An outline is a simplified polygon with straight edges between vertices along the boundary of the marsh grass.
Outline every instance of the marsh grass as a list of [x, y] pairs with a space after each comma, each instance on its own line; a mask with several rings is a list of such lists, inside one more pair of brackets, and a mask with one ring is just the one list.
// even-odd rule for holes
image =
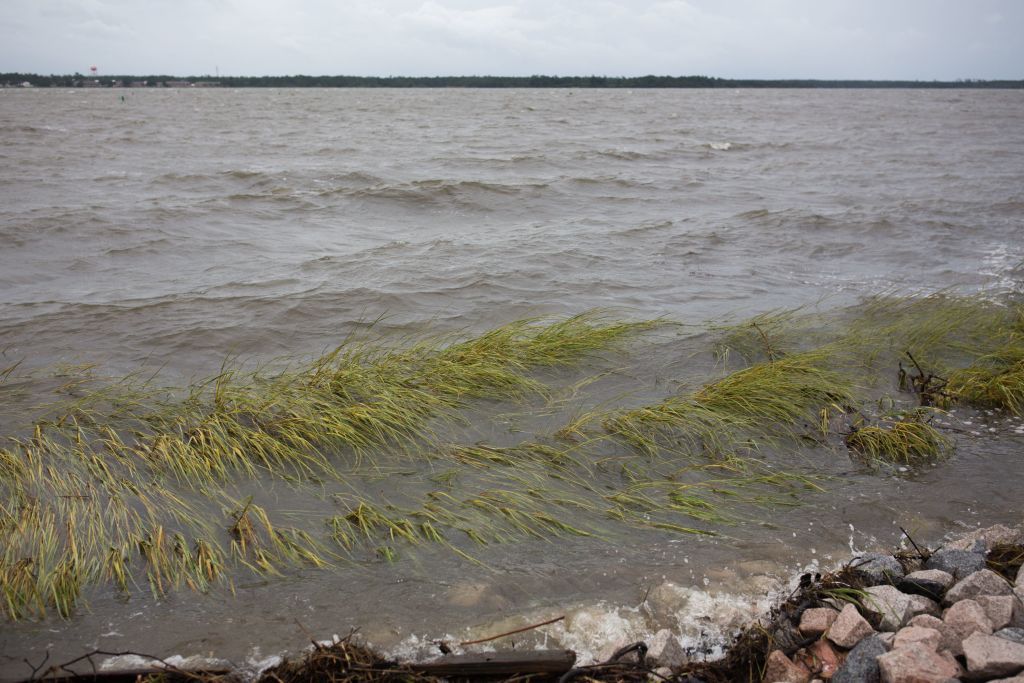
[[612, 414], [604, 423], [609, 432], [648, 452], [656, 452], [667, 436], [689, 453], [718, 456], [742, 449], [755, 449], [758, 440], [783, 435], [792, 436], [820, 422], [821, 411], [831, 407], [840, 410], [855, 400], [855, 387], [849, 376], [831, 368], [842, 356], [833, 348], [824, 348], [791, 354], [742, 369], [685, 394], [668, 398], [658, 404]]
[[[872, 416], [880, 392], [891, 392], [899, 360], [908, 351], [937, 373], [948, 373], [947, 394], [955, 401], [1022, 412], [1024, 350], [1018, 311], [988, 301], [944, 295], [880, 298], [832, 316], [801, 311], [777, 312], [709, 331], [718, 355], [710, 377], [683, 367], [692, 384], [668, 397], [656, 380], [651, 404], [619, 409], [634, 399], [618, 383], [636, 380], [629, 372], [574, 376], [568, 368], [587, 357], [618, 348], [659, 322], [624, 323], [592, 315], [516, 322], [471, 338], [444, 336], [390, 345], [352, 340], [309, 363], [271, 371], [225, 365], [217, 375], [183, 389], [169, 389], [142, 375], [105, 383], [92, 368], [63, 368], [53, 382], [59, 400], [41, 407], [35, 422], [0, 444], [0, 593], [4, 612], [13, 619], [72, 613], [88, 587], [105, 583], [125, 593], [145, 588], [157, 595], [185, 587], [200, 591], [230, 584], [239, 571], [275, 575], [297, 568], [397, 561], [426, 546], [440, 547], [474, 563], [482, 547], [510, 542], [621, 538], [641, 530], [708, 535], [820, 494], [827, 483], [810, 468], [790, 471], [768, 460], [781, 451], [819, 453], [840, 441], [835, 426], [867, 416], [844, 440], [860, 456], [908, 463], [950, 452], [950, 442], [918, 413]], [[482, 420], [481, 434], [491, 434], [510, 405], [543, 426], [513, 440], [511, 428], [497, 440], [462, 443], [446, 435]], [[588, 393], [599, 377], [617, 397], [594, 403]], [[275, 509], [275, 486], [287, 487], [294, 511]], [[911, 408], [914, 397], [897, 393], [889, 408]], [[14, 381], [15, 367], [0, 377], [6, 385]]]
[[952, 441], [928, 423], [926, 415], [919, 411], [914, 411], [892, 418], [884, 419], [877, 424], [855, 426], [853, 430], [846, 438], [846, 444], [852, 450], [871, 460], [884, 461], [912, 465], [938, 458], [948, 453], [952, 445]]
[[[145, 583], [157, 595], [185, 586], [201, 591], [227, 579], [233, 566], [271, 575], [295, 565], [328, 566], [339, 556], [307, 530], [275, 521], [269, 511], [249, 498], [238, 502], [223, 489], [231, 481], [255, 481], [268, 476], [300, 486], [332, 481], [344, 484], [365, 458], [396, 448], [408, 458], [424, 452], [417, 446], [432, 443], [431, 422], [454, 418], [469, 399], [515, 400], [547, 390], [532, 373], [539, 369], [569, 365], [592, 353], [613, 348], [656, 323], [623, 323], [586, 315], [559, 320], [521, 320], [471, 339], [433, 338], [394, 348], [350, 341], [303, 368], [272, 373], [229, 368], [180, 392], [155, 386], [150, 378], [129, 378], [104, 384], [89, 367], [59, 368], [55, 392], [63, 398], [45, 407], [26, 437], [10, 437], [0, 450], [0, 589], [6, 614], [13, 619], [43, 615], [51, 606], [62, 616], [70, 616], [85, 586], [107, 580], [123, 592]], [[352, 510], [327, 520], [333, 545], [351, 551], [359, 541], [375, 544], [378, 556], [394, 560], [398, 544], [445, 543], [448, 529], [460, 529], [476, 541], [587, 532], [548, 512], [535, 493], [495, 489], [461, 500], [450, 509], [424, 507], [405, 516], [361, 500]], [[557, 469], [572, 460], [556, 449], [533, 443], [510, 454], [516, 461]], [[448, 460], [496, 466], [501, 450], [478, 447], [450, 448]], [[209, 512], [188, 500], [224, 500], [223, 524], [210, 523]], [[4, 382], [15, 372], [5, 367]]]
[[998, 408], [1019, 416], [1024, 414], [1024, 334], [1018, 334], [999, 349], [976, 360], [971, 366], [956, 371], [951, 374], [945, 388], [951, 402], [963, 402], [983, 408]]

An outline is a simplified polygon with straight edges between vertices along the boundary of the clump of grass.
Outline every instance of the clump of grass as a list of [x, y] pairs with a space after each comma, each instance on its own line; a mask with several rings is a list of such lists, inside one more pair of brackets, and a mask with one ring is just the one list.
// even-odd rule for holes
[[978, 407], [1003, 409], [1016, 415], [1024, 415], [1024, 335], [1015, 335], [1006, 345], [994, 352], [980, 358], [969, 367], [953, 372], [949, 377], [945, 390], [952, 400], [965, 402]]
[[649, 452], [656, 450], [659, 436], [674, 435], [690, 451], [718, 454], [734, 451], [744, 437], [767, 437], [818, 421], [822, 409], [832, 406], [840, 408], [854, 400], [853, 384], [846, 376], [830, 368], [838, 355], [835, 347], [824, 347], [811, 351], [797, 353], [740, 370], [686, 395], [669, 398], [659, 404], [617, 413], [604, 422], [608, 430]]
[[920, 412], [913, 412], [875, 425], [855, 426], [853, 430], [846, 438], [846, 444], [852, 450], [870, 459], [911, 465], [927, 460], [939, 457], [948, 451], [951, 446], [950, 440], [929, 424]]

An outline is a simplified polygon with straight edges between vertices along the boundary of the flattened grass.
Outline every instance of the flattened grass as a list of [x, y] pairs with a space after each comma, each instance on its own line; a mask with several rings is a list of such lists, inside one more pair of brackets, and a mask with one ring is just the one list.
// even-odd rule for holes
[[[943, 394], [951, 401], [1024, 413], [1024, 337], [1018, 310], [992, 302], [943, 294], [905, 299], [882, 297], [832, 317], [777, 311], [718, 331], [718, 375], [646, 406], [620, 410], [603, 403], [582, 405], [554, 435], [540, 429], [515, 445], [451, 444], [440, 438], [483, 401], [546, 401], [550, 396], [544, 368], [563, 368], [654, 326], [655, 322], [623, 323], [592, 316], [515, 322], [470, 339], [444, 336], [392, 347], [352, 341], [305, 365], [274, 373], [226, 368], [216, 376], [180, 392], [128, 380], [100, 386], [94, 377], [60, 377], [62, 399], [22, 434], [0, 442], [0, 609], [12, 620], [39, 616], [51, 610], [68, 617], [90, 585], [106, 583], [125, 593], [146, 585], [155, 595], [185, 587], [201, 591], [229, 582], [239, 570], [274, 575], [296, 566], [331, 566], [350, 561], [396, 561], [411, 549], [438, 545], [474, 562], [475, 548], [524, 539], [601, 538], [637, 528], [684, 534], [712, 534], [759, 511], [793, 505], [822, 486], [814, 475], [783, 471], [754, 457], [768, 443], [793, 449], [839, 443], [836, 425], [872, 411], [880, 390], [890, 406], [910, 408], [915, 396], [892, 392], [899, 359], [910, 352], [933, 372], [949, 377]], [[875, 418], [844, 435], [846, 445], [859, 456], [910, 464], [950, 452], [950, 440], [919, 416], [908, 413], [892, 418]], [[284, 514], [265, 501], [276, 481], [295, 488], [301, 511]], [[382, 479], [395, 484], [394, 503], [382, 499]]]
[[[254, 481], [267, 476], [301, 484], [328, 478], [343, 483], [360, 458], [382, 449], [430, 442], [430, 421], [457, 417], [456, 412], [469, 399], [515, 399], [546, 390], [532, 374], [536, 369], [570, 364], [593, 352], [612, 348], [655, 323], [625, 323], [584, 315], [560, 320], [522, 320], [467, 340], [436, 338], [396, 348], [351, 343], [330, 352], [304, 368], [273, 374], [226, 369], [174, 399], [175, 392], [126, 381], [96, 388], [93, 377], [74, 376], [57, 390], [76, 397], [51, 407], [26, 438], [9, 438], [0, 447], [0, 593], [4, 612], [12, 619], [43, 615], [52, 606], [62, 616], [70, 615], [85, 586], [107, 580], [124, 592], [144, 581], [156, 595], [184, 586], [202, 591], [227, 578], [232, 567], [275, 574], [292, 565], [325, 566], [335, 553], [304, 529], [275, 523], [264, 506], [229, 499], [223, 487], [232, 481]], [[333, 541], [350, 550], [357, 538], [386, 535], [390, 542], [444, 541], [443, 527], [446, 523], [482, 539], [485, 534], [472, 528], [477, 519], [464, 515], [435, 516], [425, 507], [410, 518], [387, 514], [362, 501], [351, 512], [328, 520]], [[574, 533], [574, 528], [515, 490], [485, 492], [458, 504], [501, 520], [502, 534]], [[516, 454], [522, 460], [538, 463], [561, 455], [537, 443]], [[186, 501], [228, 501], [222, 524], [209, 522], [211, 513]], [[500, 451], [468, 447], [452, 451], [468, 458]], [[394, 548], [382, 544], [377, 553], [393, 559]], [[4, 369], [4, 382], [15, 369]]]
[[671, 436], [689, 452], [713, 455], [727, 454], [743, 446], [754, 447], [757, 440], [784, 434], [789, 434], [818, 422], [822, 410], [833, 406], [839, 409], [855, 400], [853, 381], [846, 375], [831, 368], [837, 357], [832, 348], [824, 348], [785, 356], [737, 371], [687, 394], [671, 397], [658, 404], [613, 414], [605, 422], [606, 429], [648, 452], [657, 451], [659, 440]]

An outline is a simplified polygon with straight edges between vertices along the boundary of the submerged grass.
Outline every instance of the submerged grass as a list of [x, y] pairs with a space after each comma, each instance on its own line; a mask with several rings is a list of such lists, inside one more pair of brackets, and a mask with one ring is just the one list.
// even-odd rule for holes
[[[899, 362], [909, 355], [935, 375], [946, 401], [1024, 412], [1024, 332], [1017, 309], [982, 300], [941, 295], [907, 298], [883, 297], [829, 319], [801, 312], [775, 312], [718, 329], [716, 375], [666, 398], [659, 388], [651, 404], [620, 410], [604, 403], [575, 406], [564, 423], [513, 444], [447, 443], [440, 435], [488, 401], [541, 401], [554, 416], [569, 403], [551, 398], [543, 370], [563, 368], [655, 326], [656, 322], [624, 323], [589, 315], [556, 320], [522, 320], [468, 339], [439, 337], [391, 347], [351, 341], [306, 365], [277, 372], [224, 368], [217, 376], [178, 392], [155, 386], [150, 378], [103, 385], [87, 373], [58, 378], [59, 401], [29, 428], [0, 444], [0, 607], [12, 620], [42, 615], [51, 609], [67, 617], [90, 585], [107, 583], [126, 593], [144, 586], [157, 595], [185, 586], [202, 592], [242, 571], [277, 575], [295, 566], [330, 566], [353, 561], [396, 561], [415, 547], [441, 546], [473, 562], [482, 546], [525, 539], [609, 538], [635, 528], [704, 535], [823, 490], [821, 478], [762, 461], [768, 446], [846, 446], [859, 456], [909, 464], [950, 452], [952, 443], [917, 411], [872, 417], [872, 403], [881, 397], [890, 408], [912, 408], [918, 397], [894, 387]], [[274, 511], [269, 490], [278, 483], [292, 488], [301, 511]], [[573, 401], [588, 381], [573, 384]]]
[[[156, 595], [185, 585], [201, 591], [226, 578], [232, 565], [260, 573], [278, 573], [290, 565], [325, 566], [335, 553], [303, 529], [274, 522], [264, 506], [230, 498], [222, 489], [229, 481], [255, 481], [267, 476], [301, 484], [330, 480], [344, 482], [362, 458], [380, 447], [411, 446], [430, 440], [430, 421], [455, 417], [455, 411], [470, 399], [515, 399], [545, 391], [532, 374], [536, 369], [570, 364], [593, 352], [613, 347], [655, 323], [625, 323], [584, 315], [560, 320], [522, 320], [465, 341], [436, 338], [393, 349], [349, 342], [302, 369], [270, 374], [227, 369], [175, 398], [172, 392], [126, 381], [91, 389], [97, 381], [80, 373], [61, 383], [57, 392], [73, 397], [49, 408], [27, 437], [10, 437], [0, 450], [0, 586], [5, 614], [15, 619], [44, 614], [52, 605], [62, 617], [70, 614], [86, 585], [108, 580], [124, 592], [144, 581]], [[351, 550], [357, 537], [386, 536], [388, 542], [444, 541], [443, 522], [464, 526], [468, 534], [483, 539], [470, 516], [432, 517], [425, 508], [414, 518], [395, 517], [361, 501], [354, 509], [327, 522], [335, 543]], [[459, 504], [501, 519], [506, 534], [538, 535], [581, 532], [514, 490], [484, 492]], [[209, 523], [210, 511], [186, 502], [179, 491], [191, 498], [226, 501], [222, 525]], [[537, 443], [519, 450], [518, 459], [536, 463], [561, 456]], [[468, 447], [451, 451], [469, 459], [500, 451]], [[384, 558], [395, 557], [391, 544], [377, 547]]]
[[613, 414], [605, 420], [605, 426], [612, 433], [649, 452], [658, 451], [660, 439], [671, 437], [689, 452], [714, 456], [730, 453], [741, 447], [756, 448], [757, 440], [792, 434], [820, 421], [821, 411], [833, 407], [839, 410], [855, 400], [855, 389], [849, 376], [831, 368], [840, 356], [833, 348], [824, 348], [797, 353], [754, 365], [733, 373], [689, 393], [669, 398], [658, 404]]

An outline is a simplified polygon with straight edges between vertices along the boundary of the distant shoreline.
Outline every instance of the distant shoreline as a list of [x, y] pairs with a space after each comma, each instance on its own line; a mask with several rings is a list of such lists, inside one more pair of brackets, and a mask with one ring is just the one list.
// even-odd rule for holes
[[701, 76], [658, 76], [650, 75], [635, 77], [579, 76], [453, 76], [419, 77], [394, 76], [378, 77], [337, 75], [333, 76], [220, 76], [122, 75], [86, 76], [78, 73], [61, 75], [9, 72], [0, 74], [0, 87], [219, 87], [242, 88], [276, 87], [281, 88], [381, 88], [565, 88], [588, 89], [706, 88], [759, 89], [777, 88], [800, 89], [1024, 89], [1024, 80], [1000, 80], [966, 79], [950, 81], [883, 80], [764, 79], [729, 79]]

